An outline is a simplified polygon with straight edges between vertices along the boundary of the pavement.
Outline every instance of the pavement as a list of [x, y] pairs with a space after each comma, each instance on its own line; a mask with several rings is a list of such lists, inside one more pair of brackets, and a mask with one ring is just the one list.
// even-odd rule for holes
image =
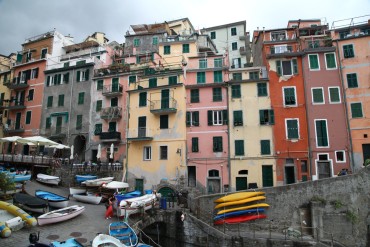
[[[76, 201], [73, 197], [70, 197], [69, 205], [81, 205], [85, 206], [85, 210], [83, 213], [76, 217], [67, 221], [48, 225], [31, 227], [29, 228], [25, 227], [18, 231], [13, 232], [9, 238], [4, 238], [0, 239], [0, 246], [5, 247], [27, 247], [29, 244], [29, 237], [30, 233], [36, 233], [40, 232], [39, 242], [42, 243], [49, 244], [54, 241], [64, 241], [70, 238], [75, 238], [82, 244], [86, 246], [91, 246], [91, 242], [92, 242], [97, 233], [101, 233], [108, 234], [108, 228], [110, 223], [118, 220], [115, 216], [110, 219], [105, 219], [105, 213], [106, 209], [104, 203], [97, 205], [88, 204]], [[69, 188], [65, 188], [56, 186], [50, 186], [44, 185], [35, 181], [26, 181], [25, 189], [28, 194], [34, 195], [36, 189], [41, 189], [56, 193], [60, 195], [67, 196], [69, 195]]]

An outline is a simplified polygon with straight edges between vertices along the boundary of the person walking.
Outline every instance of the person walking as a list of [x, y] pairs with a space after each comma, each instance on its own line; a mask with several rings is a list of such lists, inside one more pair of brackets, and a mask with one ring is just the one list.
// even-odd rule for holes
[[105, 218], [107, 219], [111, 218], [113, 215], [113, 203], [115, 199], [113, 194], [109, 199], [108, 202], [107, 211], [106, 209]]

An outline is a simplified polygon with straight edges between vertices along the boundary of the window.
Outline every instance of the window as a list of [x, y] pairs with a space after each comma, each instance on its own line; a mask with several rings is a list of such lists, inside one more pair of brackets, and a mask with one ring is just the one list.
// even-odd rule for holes
[[267, 87], [267, 83], [257, 83], [257, 89], [259, 98], [260, 97], [264, 96], [268, 96]]
[[202, 84], [206, 82], [206, 77], [205, 72], [197, 72], [197, 82], [198, 84]]
[[55, 85], [60, 85], [62, 80], [61, 79], [61, 74], [56, 74], [55, 73], [54, 78], [53, 80]]
[[118, 97], [113, 97], [115, 98], [111, 98], [110, 102], [110, 106], [113, 107], [119, 106], [118, 105]]
[[307, 160], [301, 160], [301, 172], [303, 173], [307, 173], [308, 169], [306, 168], [308, 168], [307, 164]]
[[149, 88], [157, 87], [157, 78], [150, 78], [149, 81]]
[[274, 110], [270, 109], [265, 109], [267, 110], [259, 110], [260, 120], [260, 125], [269, 125], [274, 124]]
[[193, 137], [192, 140], [192, 152], [199, 152], [199, 138], [197, 137]]
[[313, 88], [311, 89], [312, 91], [312, 103], [315, 104], [323, 104], [325, 103], [324, 98], [323, 92], [323, 88]]
[[362, 103], [358, 102], [360, 103], [351, 103], [351, 108], [352, 118], [362, 118], [363, 116], [362, 107]]
[[84, 92], [80, 92], [78, 95], [78, 103], [79, 105], [84, 104], [84, 97], [85, 93]]
[[52, 128], [51, 127], [51, 117], [47, 117], [46, 120], [45, 128], [48, 129]]
[[136, 38], [135, 38], [133, 43], [134, 43], [135, 48], [136, 47], [140, 46], [140, 39]]
[[241, 58], [234, 58], [232, 61], [232, 66], [230, 67], [235, 68], [241, 68]]
[[59, 107], [64, 106], [64, 94], [62, 94], [58, 96], [58, 105]]
[[97, 90], [103, 90], [103, 80], [97, 80]]
[[222, 71], [214, 71], [214, 81], [215, 83], [219, 83], [223, 82]]
[[199, 68], [202, 69], [207, 68], [207, 59], [200, 59], [199, 62]]
[[48, 49], [47, 48], [43, 48], [41, 51], [41, 59], [46, 58], [46, 56]]
[[89, 79], [89, 69], [81, 71], [77, 71], [76, 76], [76, 80], [77, 82], [84, 81], [88, 81]]
[[237, 85], [233, 85], [231, 86], [232, 98], [241, 98], [241, 85], [239, 84]]
[[168, 129], [169, 124], [169, 120], [168, 115], [160, 115], [160, 129]]
[[176, 85], [177, 83], [177, 76], [170, 76], [168, 77], [169, 81], [169, 83], [168, 81], [169, 85]]
[[234, 111], [233, 114], [234, 122], [234, 126], [242, 126], [243, 124], [243, 114], [241, 110], [237, 110], [239, 111]]
[[96, 103], [96, 112], [97, 112], [101, 111], [102, 107], [102, 100], [97, 100]]
[[47, 105], [48, 108], [53, 106], [53, 96], [48, 96]]
[[[34, 98], [34, 89], [30, 89], [28, 93], [28, 101], [32, 101]], [[3, 97], [2, 98], [3, 100]]]
[[81, 130], [82, 128], [82, 115], [77, 115], [76, 120], [76, 130]]
[[166, 146], [160, 146], [160, 160], [167, 160], [168, 158], [168, 147]]
[[185, 53], [189, 53], [190, 51], [189, 44], [183, 44], [182, 47], [182, 52]]
[[213, 88], [213, 101], [216, 102], [222, 101], [222, 88]]
[[346, 158], [345, 151], [343, 150], [339, 150], [341, 151], [335, 151], [336, 162], [339, 163], [344, 163], [346, 162]]
[[218, 136], [214, 137], [213, 138], [213, 152], [222, 152], [223, 150], [223, 148], [222, 137]]
[[235, 140], [235, 156], [240, 156], [244, 155], [244, 140]]
[[26, 55], [26, 62], [29, 62], [31, 60], [32, 56], [32, 52], [28, 52]]
[[65, 68], [70, 66], [70, 62], [65, 62], [63, 65], [64, 69]]
[[316, 141], [317, 148], [318, 147], [328, 147], [328, 139], [327, 124], [326, 120], [315, 120]]
[[139, 107], [142, 107], [147, 106], [147, 92], [141, 92], [139, 95]]
[[223, 65], [222, 61], [222, 58], [215, 58], [214, 61], [214, 68], [222, 68], [222, 63]]
[[108, 127], [108, 132], [116, 132], [117, 126], [117, 122], [109, 122]]
[[238, 49], [237, 44], [237, 42], [233, 42], [232, 45], [232, 50], [237, 50]]
[[242, 80], [242, 73], [233, 73], [232, 76], [233, 76], [233, 80]]
[[26, 117], [25, 124], [30, 124], [31, 122], [32, 111], [27, 111], [26, 113]]
[[80, 60], [82, 61], [77, 61], [76, 63], [76, 67], [77, 66], [85, 65], [86, 64], [86, 60]]
[[62, 82], [66, 84], [68, 84], [69, 80], [69, 72], [68, 72], [64, 74], [63, 73], [63, 78]]
[[211, 39], [216, 39], [216, 33], [217, 32], [213, 31], [209, 34], [211, 34]]
[[258, 80], [259, 78], [259, 71], [252, 71], [254, 72], [249, 72], [249, 79], [254, 80]]
[[237, 35], [237, 32], [236, 27], [232, 27], [234, 28], [231, 28], [231, 36], [233, 36]]
[[153, 45], [157, 45], [158, 43], [158, 37], [153, 37], [152, 39], [152, 43]]
[[199, 93], [199, 89], [191, 89], [190, 94], [190, 103], [199, 103], [200, 101]]
[[297, 104], [296, 102], [295, 87], [285, 87], [283, 88], [284, 106], [296, 106]]
[[102, 132], [102, 124], [100, 123], [96, 124], [95, 125], [94, 135], [100, 135]]
[[261, 151], [261, 155], [270, 155], [271, 153], [270, 144], [270, 140], [262, 140], [260, 141]]
[[164, 54], [167, 55], [165, 54], [170, 54], [171, 52], [171, 46], [167, 45], [168, 46], [164, 46]]
[[325, 53], [325, 59], [326, 65], [326, 69], [335, 69], [337, 68], [336, 61], [335, 53]]
[[136, 81], [136, 75], [130, 75], [129, 78], [129, 83], [135, 83]]
[[354, 48], [352, 44], [348, 44], [350, 45], [343, 45], [343, 48], [344, 58], [353, 58], [354, 56]]
[[197, 111], [193, 111], [195, 112], [186, 112], [186, 125], [187, 127], [194, 126], [199, 126], [199, 112]]
[[149, 146], [145, 146], [143, 150], [143, 160], [151, 160], [151, 147]]
[[286, 35], [285, 31], [273, 31], [275, 32], [271, 32], [271, 40], [273, 41], [284, 40], [286, 39]]
[[287, 139], [299, 139], [298, 119], [286, 119], [286, 135]]
[[332, 103], [341, 103], [340, 95], [340, 91], [339, 87], [330, 87], [328, 88], [329, 92], [329, 102]]
[[296, 58], [291, 60], [277, 60], [276, 63], [276, 69], [277, 73], [279, 76], [283, 75], [287, 75], [298, 74], [298, 67]]
[[33, 79], [38, 78], [38, 73], [39, 69], [37, 68], [33, 69], [31, 71], [31, 78], [29, 79]]
[[356, 88], [358, 87], [357, 74], [355, 73], [351, 73], [346, 75], [347, 79], [348, 88]]
[[309, 66], [310, 70], [318, 70], [320, 69], [318, 55], [316, 54], [310, 54], [308, 55], [309, 59]]
[[227, 110], [217, 110], [215, 111], [209, 110], [207, 113], [208, 122], [208, 126], [217, 125], [227, 125], [228, 121]]

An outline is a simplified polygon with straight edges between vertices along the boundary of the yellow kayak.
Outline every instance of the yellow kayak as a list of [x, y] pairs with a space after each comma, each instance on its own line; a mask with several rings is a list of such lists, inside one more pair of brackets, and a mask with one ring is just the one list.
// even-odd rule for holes
[[228, 209], [222, 210], [217, 213], [217, 215], [218, 215], [231, 212], [245, 210], [255, 208], [269, 207], [269, 204], [263, 203], [259, 203], [257, 204], [246, 206], [239, 207]]
[[263, 200], [267, 198], [264, 196], [256, 196], [254, 197], [248, 198], [236, 201], [227, 202], [221, 203], [215, 206], [215, 209], [229, 206], [242, 204], [250, 202], [259, 200]]
[[5, 210], [14, 215], [17, 216], [21, 217], [23, 221], [25, 221], [28, 226], [36, 226], [37, 224], [37, 220], [24, 211], [18, 207], [12, 204], [2, 201], [0, 201], [0, 209], [1, 209]]
[[215, 200], [214, 202], [216, 203], [220, 203], [234, 201], [240, 200], [256, 196], [264, 195], [266, 193], [264, 192], [239, 192], [224, 196]]

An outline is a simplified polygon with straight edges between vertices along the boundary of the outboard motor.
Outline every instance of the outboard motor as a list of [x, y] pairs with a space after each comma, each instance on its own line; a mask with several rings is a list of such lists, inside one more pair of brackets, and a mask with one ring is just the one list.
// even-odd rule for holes
[[32, 244], [36, 244], [38, 242], [39, 238], [39, 231], [38, 234], [34, 233], [30, 233], [29, 238], [29, 242]]

